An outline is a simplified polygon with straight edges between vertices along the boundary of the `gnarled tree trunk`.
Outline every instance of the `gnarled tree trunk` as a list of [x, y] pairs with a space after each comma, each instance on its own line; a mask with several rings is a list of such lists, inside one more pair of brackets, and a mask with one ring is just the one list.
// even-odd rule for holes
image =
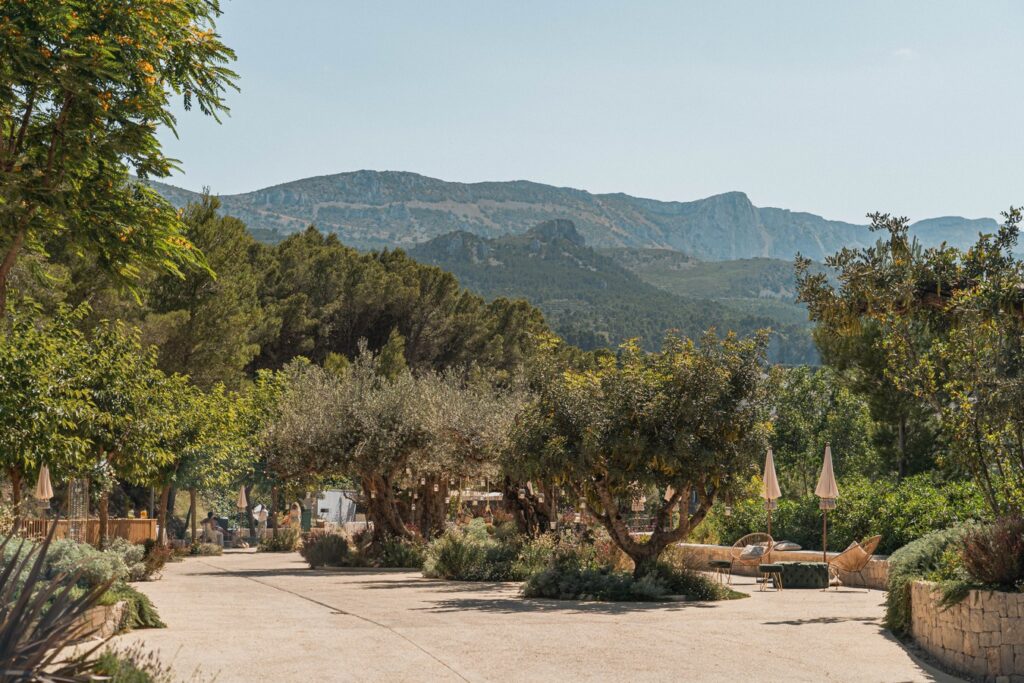
[[[686, 538], [690, 531], [705, 518], [714, 501], [715, 489], [700, 497], [698, 508], [691, 516], [688, 509], [691, 490], [689, 486], [676, 491], [659, 509], [655, 516], [654, 528], [647, 541], [640, 541], [632, 536], [617, 503], [603, 481], [599, 480], [595, 484], [595, 490], [603, 508], [596, 517], [608, 531], [614, 541], [634, 562], [634, 578], [640, 578], [652, 571], [665, 548]], [[673, 513], [678, 510], [679, 516], [678, 525], [673, 527], [671, 520]]]
[[196, 543], [198, 539], [197, 532], [197, 516], [198, 512], [197, 501], [197, 493], [195, 489], [189, 489], [190, 511], [191, 537], [192, 543]]
[[101, 492], [97, 505], [98, 519], [98, 546], [101, 550], [107, 547], [109, 519], [109, 504], [110, 492], [106, 490]]
[[[540, 501], [540, 491], [530, 492], [526, 486], [520, 482], [513, 481], [510, 477], [505, 477], [503, 484], [503, 496], [508, 508], [512, 514], [520, 531], [533, 538], [550, 531], [550, 522], [555, 519], [554, 499], [550, 492], [545, 496], [544, 502]], [[519, 498], [519, 492], [521, 488], [524, 492], [524, 498]]]
[[412, 535], [401, 517], [390, 477], [373, 473], [362, 476], [364, 497], [367, 502], [367, 517], [373, 524], [373, 535], [374, 543], [379, 543], [390, 537], [396, 537], [410, 539]]

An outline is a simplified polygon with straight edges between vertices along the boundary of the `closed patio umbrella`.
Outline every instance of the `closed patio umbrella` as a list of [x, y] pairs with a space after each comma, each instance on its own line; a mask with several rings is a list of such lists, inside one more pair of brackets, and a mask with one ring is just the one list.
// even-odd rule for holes
[[50, 500], [54, 495], [51, 483], [50, 474], [47, 466], [42, 464], [39, 474], [34, 492], [34, 497], [39, 500]]
[[236, 507], [240, 510], [245, 510], [248, 506], [247, 498], [244, 484], [240, 488], [236, 504]]
[[823, 465], [815, 491], [815, 495], [821, 499], [819, 505], [823, 513], [823, 561], [827, 563], [827, 511], [836, 507], [836, 503], [839, 493], [833, 469], [831, 449], [828, 442], [825, 447]]
[[767, 451], [764, 469], [764, 474], [762, 492], [761, 496], [765, 501], [765, 506], [767, 511], [768, 535], [771, 536], [772, 510], [777, 507], [777, 499], [781, 498], [781, 491], [778, 482], [774, 461], [772, 449], [769, 447]]

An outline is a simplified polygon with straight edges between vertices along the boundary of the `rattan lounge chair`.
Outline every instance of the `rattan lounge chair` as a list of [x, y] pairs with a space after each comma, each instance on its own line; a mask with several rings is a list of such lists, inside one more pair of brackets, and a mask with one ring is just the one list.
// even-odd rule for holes
[[[730, 577], [736, 567], [750, 567], [756, 570], [761, 563], [770, 561], [770, 555], [774, 545], [774, 541], [771, 536], [765, 533], [752, 533], [741, 538], [732, 546], [731, 555]], [[747, 546], [759, 546], [764, 547], [764, 552], [756, 557], [744, 558], [742, 556]]]
[[829, 585], [835, 585], [836, 590], [841, 583], [840, 573], [856, 574], [859, 578], [862, 585], [866, 587], [866, 582], [862, 573], [880, 542], [881, 536], [877, 535], [859, 543], [853, 544], [828, 562], [829, 574]]

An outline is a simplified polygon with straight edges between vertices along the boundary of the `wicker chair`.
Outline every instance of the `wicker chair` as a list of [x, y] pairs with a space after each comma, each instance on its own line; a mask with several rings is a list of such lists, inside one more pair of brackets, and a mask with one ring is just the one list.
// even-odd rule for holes
[[[765, 533], [752, 533], [741, 538], [732, 546], [731, 555], [730, 577], [735, 567], [751, 567], [755, 569], [755, 575], [757, 567], [763, 562], [770, 561], [770, 555], [774, 545], [774, 541], [771, 536]], [[764, 553], [756, 557], [750, 558], [742, 558], [741, 556], [747, 546], [761, 546], [765, 548]]]
[[877, 535], [859, 543], [853, 544], [828, 562], [829, 574], [829, 585], [837, 588], [841, 584], [840, 573], [846, 573], [855, 574], [859, 577], [861, 584], [867, 586], [862, 573], [880, 543], [881, 536]]

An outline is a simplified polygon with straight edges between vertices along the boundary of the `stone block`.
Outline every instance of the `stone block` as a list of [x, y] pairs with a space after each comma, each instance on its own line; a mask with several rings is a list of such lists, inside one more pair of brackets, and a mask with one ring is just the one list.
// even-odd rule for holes
[[1000, 655], [1000, 663], [999, 668], [996, 673], [1003, 675], [1008, 675], [1015, 672], [1014, 668], [1015, 664], [1013, 645], [1003, 645], [999, 647]]

